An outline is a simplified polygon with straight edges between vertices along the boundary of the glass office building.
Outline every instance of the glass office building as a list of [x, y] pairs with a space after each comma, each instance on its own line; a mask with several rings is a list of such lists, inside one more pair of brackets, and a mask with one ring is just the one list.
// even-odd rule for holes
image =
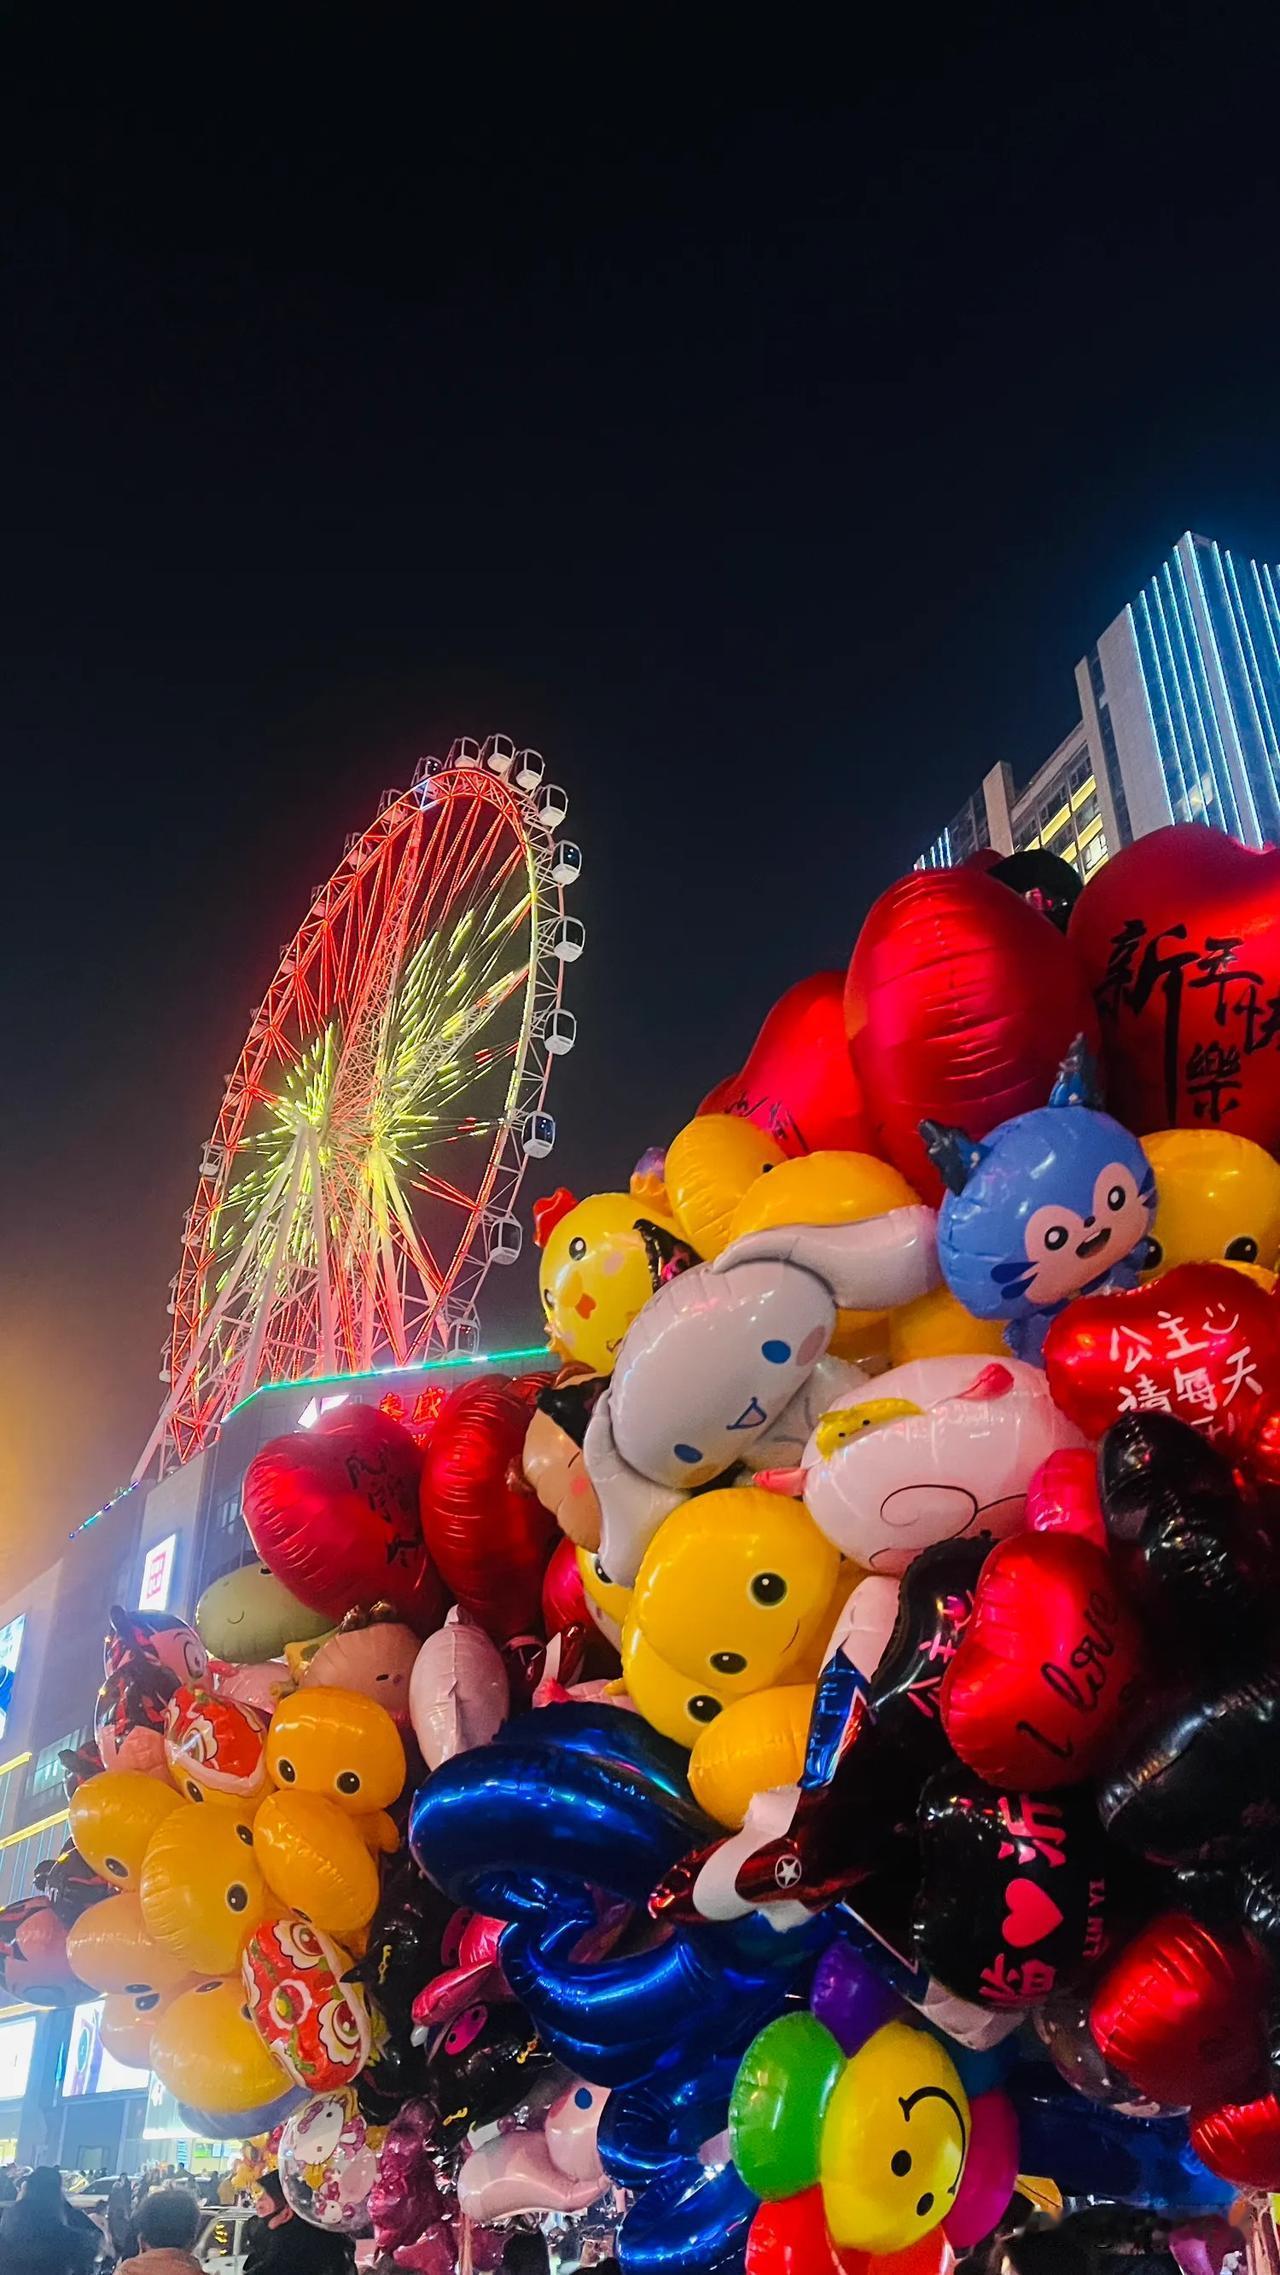
[[1006, 764], [993, 768], [953, 822], [918, 859], [917, 867], [947, 865], [986, 845], [1001, 853], [1036, 845], [1061, 854], [1087, 875], [1116, 848], [1173, 821], [1202, 821], [1227, 831], [1254, 847], [1280, 840], [1280, 570], [1237, 558], [1208, 539], [1186, 534], [1136, 599], [1113, 621], [1075, 671], [1081, 721], [1021, 791]]

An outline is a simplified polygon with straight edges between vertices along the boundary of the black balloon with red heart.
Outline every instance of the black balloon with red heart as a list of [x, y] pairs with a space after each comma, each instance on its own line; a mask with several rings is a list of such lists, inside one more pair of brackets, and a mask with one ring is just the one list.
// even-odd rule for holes
[[969, 2001], [1008, 2011], [1041, 2002], [1103, 1952], [1107, 1941], [1108, 1861], [1105, 1840], [1090, 1799], [1073, 1788], [1040, 1795], [994, 1788], [958, 1764], [936, 1772], [924, 1789], [918, 1816], [922, 1873], [914, 1920], [917, 1957], [948, 1990]]

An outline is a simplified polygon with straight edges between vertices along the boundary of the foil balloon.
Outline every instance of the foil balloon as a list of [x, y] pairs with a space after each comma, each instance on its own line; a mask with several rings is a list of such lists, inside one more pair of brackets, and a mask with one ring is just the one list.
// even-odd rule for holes
[[1231, 2103], [1198, 2113], [1192, 2120], [1190, 2135], [1192, 2148], [1210, 2169], [1237, 2188], [1270, 2192], [1280, 2189], [1280, 2099], [1273, 2091], [1242, 2103]]
[[263, 2039], [294, 2083], [313, 2092], [352, 2084], [371, 2052], [371, 2025], [364, 1988], [344, 1981], [353, 1963], [349, 1954], [307, 1921], [295, 1915], [277, 1914], [259, 1922], [241, 1953], [241, 1974], [249, 2014]]
[[513, 1382], [498, 1375], [471, 1380], [445, 1400], [424, 1455], [421, 1492], [422, 1528], [441, 1575], [460, 1605], [500, 1644], [537, 1628], [543, 1574], [557, 1536], [553, 1519], [524, 1480], [520, 1460], [534, 1400], [549, 1378], [531, 1375]]
[[[754, 1469], [796, 1460], [835, 1387], [821, 1377], [821, 1404], [810, 1403], [814, 1374], [829, 1348], [838, 1309], [883, 1309], [923, 1292], [936, 1281], [932, 1211], [905, 1207], [861, 1223], [771, 1230], [750, 1235], [724, 1250], [715, 1264], [696, 1267], [661, 1286], [634, 1324], [619, 1355], [611, 1384], [592, 1412], [583, 1450], [602, 1509], [600, 1557], [612, 1580], [630, 1585], [657, 1526], [687, 1495], [742, 1462]], [[862, 1379], [852, 1368], [839, 1387]]]
[[725, 1114], [701, 1114], [678, 1133], [667, 1150], [665, 1176], [667, 1191], [682, 1234], [699, 1258], [712, 1259], [731, 1241], [734, 1215], [742, 1199], [764, 1173], [777, 1167], [785, 1159], [781, 1147], [751, 1122]]
[[258, 1553], [274, 1574], [310, 1609], [337, 1622], [354, 1604], [386, 1600], [415, 1633], [430, 1633], [443, 1613], [444, 1597], [422, 1533], [418, 1502], [421, 1454], [409, 1433], [377, 1409], [348, 1401], [318, 1419], [313, 1428], [270, 1440], [251, 1461], [243, 1482], [244, 1518]]
[[492, 2224], [524, 2214], [571, 2214], [586, 2210], [610, 2185], [602, 2171], [585, 2178], [573, 2178], [557, 2169], [541, 2131], [514, 2131], [472, 2149], [460, 2167], [457, 2183], [458, 2207], [469, 2220]]
[[[283, 1907], [308, 1916], [323, 1932], [340, 1937], [355, 1935], [371, 1921], [378, 1904], [379, 1869], [365, 1833], [379, 1822], [375, 1816], [354, 1817], [324, 1795], [309, 1791], [282, 1790], [269, 1795], [255, 1818], [254, 1845], [263, 1880]], [[269, 1907], [265, 1894], [258, 1917]]]
[[36, 2007], [57, 2008], [77, 2005], [85, 1987], [74, 1971], [68, 1948], [69, 1932], [47, 1897], [36, 1895], [22, 1898], [0, 1909], [0, 1981], [11, 1999]]
[[1060, 1062], [1077, 1034], [1096, 1042], [1096, 1019], [1074, 950], [1042, 915], [975, 868], [915, 872], [892, 886], [870, 909], [853, 951], [844, 999], [846, 1032], [876, 1130], [871, 1150], [885, 1155], [926, 1199], [938, 1201], [944, 1188], [918, 1133], [922, 1119], [958, 1125], [979, 1140], [1009, 1118], [1043, 1105]]
[[1103, 1823], [1118, 1842], [1158, 1864], [1174, 1866], [1231, 1865], [1274, 1838], [1280, 1827], [1280, 1670], [1269, 1668], [1253, 1674], [1219, 1673], [1198, 1681], [1188, 1695], [1156, 1699], [1117, 1750], [1098, 1789], [1098, 1807]]
[[1280, 1266], [1280, 1166], [1263, 1147], [1229, 1129], [1200, 1127], [1157, 1131], [1144, 1137], [1143, 1146], [1157, 1177], [1157, 1209], [1146, 1254], [1146, 1270], [1152, 1275], [1193, 1261], [1221, 1261], [1273, 1272]]
[[393, 1616], [389, 1605], [353, 1609], [308, 1658], [297, 1685], [303, 1691], [317, 1686], [362, 1694], [388, 1712], [403, 1735], [409, 1719], [409, 1685], [420, 1646], [416, 1632]]
[[731, 1700], [697, 1736], [689, 1759], [689, 1787], [700, 1806], [722, 1826], [741, 1827], [754, 1794], [767, 1788], [796, 1784], [803, 1768], [814, 1694], [813, 1685], [787, 1684]]
[[551, 1346], [562, 1359], [604, 1377], [611, 1371], [626, 1330], [652, 1294], [656, 1283], [654, 1234], [674, 1244], [679, 1231], [669, 1213], [633, 1193], [605, 1193], [579, 1201], [563, 1188], [534, 1206], [535, 1237], [542, 1252], [540, 1291]]
[[941, 1702], [945, 1731], [959, 1758], [991, 1784], [1037, 1792], [1088, 1778], [1115, 1746], [1134, 1701], [1141, 1668], [1141, 1635], [1107, 1557], [1078, 1535], [1028, 1533], [998, 1545], [984, 1566], [971, 1619], [943, 1680]]
[[1280, 1057], [1275, 1048], [1275, 998], [1280, 991], [1280, 858], [1273, 849], [1254, 853], [1219, 831], [1183, 825], [1154, 831], [1123, 850], [1091, 879], [1073, 915], [1069, 938], [1087, 975], [1100, 1016], [1109, 1090], [1117, 1114], [1136, 1131], [1221, 1124], [1273, 1153], [1280, 1149]]
[[279, 2144], [278, 2168], [286, 2202], [300, 2218], [331, 2233], [352, 2236], [364, 2234], [372, 2225], [370, 2201], [377, 2178], [377, 2153], [353, 2092], [349, 2090], [311, 2094], [286, 2120]]
[[151, 2047], [155, 2028], [161, 2016], [181, 1992], [193, 1986], [193, 1977], [187, 1976], [174, 1989], [114, 1993], [104, 1998], [99, 2027], [101, 2043], [115, 2060], [130, 2067], [149, 2071], [151, 2067]]
[[956, 1356], [923, 1359], [898, 1367], [838, 1397], [819, 1421], [802, 1457], [804, 1504], [827, 1539], [866, 1570], [900, 1576], [921, 1550], [951, 1539], [983, 1540], [989, 1545], [1023, 1526], [1027, 1485], [1046, 1459], [1058, 1449], [1081, 1446], [1079, 1433], [1054, 1405], [1042, 1372], [1018, 1361]]
[[1223, 1451], [1173, 1416], [1154, 1412], [1126, 1414], [1107, 1431], [1099, 1451], [1100, 1490], [1108, 1532], [1123, 1565], [1127, 1592], [1165, 1637], [1198, 1659], [1215, 1650], [1236, 1656], [1262, 1641], [1266, 1615], [1257, 1571], [1249, 1572], [1249, 1528], [1231, 1467]]
[[438, 2113], [433, 2103], [421, 2096], [408, 2099], [393, 2119], [379, 2154], [377, 2178], [368, 2200], [375, 2248], [380, 2255], [394, 2253], [397, 2247], [411, 2245], [428, 2230], [440, 2224], [445, 2212], [436, 2174], [434, 2144]]
[[252, 1823], [229, 1808], [212, 1810], [185, 1803], [160, 1824], [147, 1851], [138, 1887], [142, 1916], [148, 1935], [188, 1968], [207, 1974], [229, 1975], [236, 1967], [244, 1940], [268, 1909], [268, 1891], [255, 1850]]
[[923, 1775], [950, 1757], [940, 1715], [941, 1681], [968, 1626], [987, 1551], [985, 1542], [961, 1539], [925, 1548], [913, 1561], [898, 1586], [894, 1625], [866, 1686], [878, 1736], [890, 1744], [903, 1761]]
[[[623, 1672], [628, 1678], [632, 1640], [641, 1636], [659, 1657], [695, 1682], [705, 1679], [730, 1698], [816, 1673], [818, 1655], [838, 1606], [839, 1556], [802, 1507], [752, 1486], [701, 1494], [671, 1515], [659, 1530], [640, 1567], [623, 1631]], [[643, 1713], [645, 1701], [632, 1690]]]
[[1201, 2106], [1262, 2091], [1266, 2082], [1261, 2017], [1270, 1986], [1270, 1970], [1254, 1947], [1239, 1932], [1219, 1934], [1184, 1913], [1166, 1912], [1149, 1922], [1115, 1958], [1094, 1991], [1089, 2008], [1090, 2029], [1101, 2054], [1147, 2097], [1170, 2107]]
[[1052, 2174], [1062, 2194], [1144, 2206], [1166, 2213], [1191, 2214], [1229, 2205], [1233, 2191], [1209, 2172], [1188, 2144], [1186, 2121], [1178, 2116], [1144, 2121], [1081, 2098], [1044, 2065], [1019, 2065], [1007, 2088], [1018, 2112], [1021, 2163], [1023, 2171]]
[[1231, 1459], [1250, 1458], [1255, 1433], [1280, 1400], [1280, 1309], [1266, 1290], [1226, 1264], [1185, 1264], [1138, 1290], [1113, 1297], [1080, 1299], [1051, 1325], [1045, 1348], [1045, 1364], [1054, 1401], [1093, 1440], [1125, 1413], [1159, 1410], [1187, 1423], [1227, 1449]]
[[1136, 1138], [1101, 1110], [1094, 1069], [1081, 1037], [1064, 1060], [1046, 1106], [1016, 1116], [980, 1140], [957, 1127], [926, 1120], [921, 1131], [947, 1189], [938, 1220], [939, 1260], [945, 1281], [959, 1301], [978, 1317], [1004, 1319], [1008, 1346], [1018, 1357], [1039, 1364], [1048, 1325], [1076, 1296], [1135, 1286], [1155, 1203], [1155, 1176]]
[[363, 1984], [382, 2024], [375, 2034], [376, 2050], [359, 2077], [358, 2090], [365, 2113], [375, 2122], [387, 2123], [406, 2099], [423, 2093], [426, 2067], [425, 2049], [414, 2043], [413, 2003], [420, 1988], [442, 1968], [442, 1946], [454, 1915], [454, 1906], [422, 1876], [410, 1855], [403, 1853], [389, 1861], [374, 1916], [369, 1925], [366, 1952], [350, 1972], [352, 1980]]
[[768, 1013], [741, 1073], [725, 1080], [703, 1103], [700, 1112], [734, 1115], [746, 1119], [773, 1138], [788, 1158], [832, 1149], [870, 1151], [872, 1123], [855, 1073], [844, 1028], [842, 973], [825, 970], [791, 986]]
[[118, 1889], [137, 1889], [148, 1845], [159, 1826], [181, 1803], [173, 1788], [142, 1772], [114, 1770], [89, 1779], [77, 1789], [69, 1805], [69, 1827], [80, 1853], [105, 1882]]
[[1109, 1537], [1099, 1501], [1095, 1457], [1088, 1449], [1063, 1448], [1047, 1457], [1028, 1486], [1025, 1515], [1028, 1528], [1035, 1532], [1065, 1532], [1075, 1534], [1105, 1551]]
[[256, 1711], [207, 1690], [182, 1686], [170, 1701], [165, 1716], [165, 1754], [171, 1777], [180, 1794], [194, 1803], [225, 1803], [242, 1810], [256, 1802], [267, 1789], [265, 1746], [267, 1719]]
[[1060, 932], [1067, 932], [1070, 914], [1080, 895], [1083, 881], [1078, 870], [1071, 862], [1040, 847], [1028, 847], [989, 864], [986, 874], [1016, 893], [1049, 919]]
[[594, 1551], [600, 1543], [600, 1507], [585, 1466], [583, 1451], [587, 1422], [608, 1377], [578, 1374], [561, 1378], [540, 1393], [523, 1442], [522, 1463], [525, 1478], [570, 1543]]
[[286, 2118], [301, 2104], [302, 2096], [300, 2089], [286, 2086], [284, 2091], [268, 2102], [234, 2111], [200, 2108], [192, 2104], [179, 2102], [178, 2115], [183, 2127], [195, 2137], [217, 2142], [228, 2139], [241, 2141], [247, 2148], [254, 2142], [265, 2142], [278, 2132]]
[[1055, 1991], [1033, 2015], [1033, 2027], [1060, 2078], [1084, 2098], [1135, 2117], [1153, 2117], [1163, 2114], [1162, 2105], [1141, 2095], [1137, 2087], [1100, 2050], [1090, 2028], [1087, 1999], [1077, 1991]]
[[156, 2018], [151, 2040], [151, 2065], [158, 2078], [178, 2100], [213, 2113], [232, 2113], [275, 2102], [291, 2082], [245, 2013], [243, 1989], [238, 1975], [201, 1981], [172, 2000]]
[[440, 1629], [421, 1644], [410, 1681], [409, 1706], [413, 1730], [428, 1768], [433, 1769], [452, 1756], [488, 1741], [498, 1731], [510, 1707], [509, 1681], [501, 1653], [485, 1629], [455, 1606]]
[[439, 2139], [446, 2149], [457, 2147], [472, 2129], [483, 2127], [507, 2116], [528, 2099], [531, 2091], [550, 2070], [552, 2060], [523, 2008], [508, 2000], [494, 2005], [479, 2000], [457, 2016], [438, 2035], [428, 2054], [428, 2090], [441, 2112]]
[[182, 1683], [202, 1683], [208, 1676], [208, 1655], [202, 1640], [187, 1621], [170, 1613], [133, 1612], [118, 1604], [111, 1606], [110, 1625], [104, 1641], [104, 1672], [107, 1677], [132, 1671], [140, 1676], [161, 1674], [172, 1678], [171, 1689]]
[[62, 1924], [69, 1929], [86, 1909], [106, 1896], [109, 1885], [80, 1854], [73, 1841], [67, 1841], [54, 1857], [46, 1859], [34, 1868], [33, 1879], [36, 1892], [48, 1899]]
[[462, 1911], [448, 1930], [440, 1951], [446, 1966], [414, 1998], [412, 2010], [416, 2037], [426, 2037], [452, 2025], [467, 2009], [482, 2004], [488, 2008], [510, 1995], [502, 1972], [499, 1945], [506, 1922], [485, 1915]]
[[323, 1635], [331, 1623], [327, 1612], [308, 1609], [263, 1562], [243, 1566], [218, 1578], [204, 1591], [196, 1607], [195, 1624], [202, 1641], [214, 1658], [237, 1665], [254, 1665], [281, 1657], [287, 1645]]
[[[790, 1225], [865, 1221], [893, 1208], [918, 1204], [919, 1196], [894, 1168], [866, 1153], [827, 1151], [774, 1165], [749, 1187], [731, 1216], [729, 1239]], [[881, 1356], [890, 1346], [890, 1313], [852, 1310], [839, 1312], [831, 1346], [838, 1355], [856, 1360]]]
[[1006, 2092], [996, 2089], [973, 2098], [970, 2103], [971, 2131], [963, 2178], [954, 2202], [945, 2219], [946, 2238], [958, 2249], [972, 2248], [994, 2232], [1012, 2198], [1019, 2168], [1019, 2129], [1016, 2111]]
[[94, 1735], [101, 1761], [107, 1769], [132, 1770], [167, 1778], [163, 1740], [164, 1714], [170, 1698], [182, 1682], [207, 1682], [209, 1657], [198, 1635], [184, 1622], [168, 1615], [132, 1613], [117, 1605], [111, 1609], [111, 1623], [104, 1644], [104, 1681], [95, 1706]]
[[1107, 1939], [1108, 1871], [1105, 1840], [1090, 1802], [1069, 1788], [1049, 1797], [994, 1789], [960, 1766], [939, 1770], [926, 1786], [920, 1804], [921, 1884], [917, 1900], [915, 1948], [930, 1972], [961, 1998], [1006, 2010], [1038, 2003], [1100, 1956]]

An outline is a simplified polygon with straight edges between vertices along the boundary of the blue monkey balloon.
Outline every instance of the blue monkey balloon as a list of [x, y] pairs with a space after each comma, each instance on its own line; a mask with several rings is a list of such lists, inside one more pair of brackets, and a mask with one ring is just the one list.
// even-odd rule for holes
[[1154, 1173], [1138, 1140], [1100, 1108], [1093, 1063], [1081, 1037], [1064, 1061], [1047, 1106], [1012, 1118], [980, 1141], [953, 1127], [927, 1121], [919, 1125], [928, 1150], [948, 1189], [938, 1219], [938, 1257], [951, 1293], [976, 1317], [1006, 1320], [1005, 1339], [1014, 1357], [1040, 1365], [1049, 1322], [1077, 1295], [1136, 1286], [1156, 1201]]

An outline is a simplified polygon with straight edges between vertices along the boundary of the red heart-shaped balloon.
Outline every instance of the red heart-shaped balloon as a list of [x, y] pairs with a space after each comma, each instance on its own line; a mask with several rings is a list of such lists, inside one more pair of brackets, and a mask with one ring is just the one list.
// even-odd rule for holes
[[960, 1126], [973, 1137], [984, 1136], [1007, 1118], [1046, 1104], [1061, 1061], [1078, 1033], [1096, 1042], [1097, 1023], [1083, 971], [1071, 946], [1046, 917], [980, 870], [965, 868], [915, 872], [886, 891], [868, 913], [852, 955], [844, 996], [845, 1024], [863, 1091], [876, 1124], [875, 1146], [924, 1197], [937, 1202], [943, 1186], [918, 1133], [922, 1117]]
[[445, 1597], [423, 1537], [418, 1501], [421, 1455], [410, 1433], [377, 1409], [350, 1402], [321, 1417], [312, 1429], [281, 1436], [263, 1446], [248, 1467], [243, 1484], [244, 1519], [260, 1557], [305, 1606], [337, 1620], [356, 1605], [385, 1601], [421, 1635], [433, 1631], [444, 1614]]
[[1216, 830], [1183, 824], [1154, 832], [1119, 852], [1087, 885], [1072, 915], [1068, 936], [1084, 967], [1100, 1014], [1109, 1110], [1139, 1134], [1159, 1128], [1221, 1124], [1273, 1151], [1280, 1148], [1280, 850], [1252, 851]]
[[1238, 2188], [1271, 2191], [1280, 2190], [1280, 2099], [1272, 2092], [1243, 2103], [1230, 2103], [1201, 2113], [1191, 2122], [1190, 2135], [1192, 2149], [1210, 2169]]
[[1110, 1965], [1094, 1992], [1089, 2011], [1090, 2031], [1107, 2064], [1114, 2066], [1141, 2094], [1170, 2108], [1200, 2106], [1258, 2090], [1265, 2066], [1261, 2021], [1270, 1987], [1270, 1971], [1259, 1952], [1238, 1932], [1217, 1933], [1186, 1913], [1167, 1912], [1148, 1922]]
[[944, 1728], [957, 1756], [989, 1783], [1034, 1792], [1080, 1781], [1091, 1774], [1106, 1753], [1132, 1696], [1141, 1658], [1141, 1631], [1122, 1596], [1113, 1565], [1103, 1552], [1078, 1535], [1063, 1533], [1021, 1534], [996, 1546], [983, 1567], [970, 1620], [942, 1683], [941, 1704]]
[[699, 1108], [700, 1114], [713, 1111], [738, 1115], [772, 1134], [789, 1157], [821, 1150], [871, 1150], [871, 1130], [845, 1032], [843, 1006], [844, 979], [840, 972], [820, 972], [792, 986], [769, 1012], [740, 1074], [719, 1083]]
[[1248, 1276], [1220, 1263], [1184, 1263], [1140, 1289], [1077, 1299], [1050, 1325], [1045, 1348], [1046, 1373], [1054, 1401], [1090, 1438], [1097, 1438], [1124, 1413], [1148, 1410], [1168, 1413], [1226, 1444], [1245, 1461], [1268, 1414], [1280, 1401], [1280, 1301]]
[[443, 1578], [460, 1603], [499, 1644], [540, 1630], [543, 1575], [560, 1535], [553, 1515], [543, 1507], [523, 1476], [522, 1451], [536, 1394], [555, 1379], [550, 1373], [511, 1379], [493, 1375], [470, 1381], [445, 1400], [424, 1455], [420, 1502], [424, 1534]]

